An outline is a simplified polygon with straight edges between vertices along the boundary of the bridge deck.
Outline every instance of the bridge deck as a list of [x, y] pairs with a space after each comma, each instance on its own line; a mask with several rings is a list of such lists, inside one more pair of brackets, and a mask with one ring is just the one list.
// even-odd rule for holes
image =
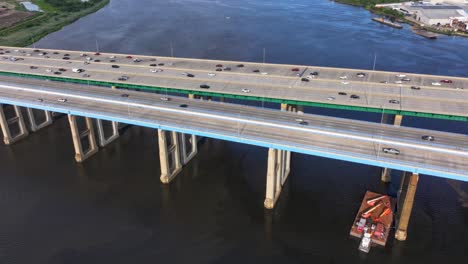
[[[173, 97], [168, 101], [161, 100], [161, 95], [101, 88], [97, 87], [17, 78], [5, 78], [0, 84], [0, 103], [14, 104], [23, 106], [97, 118], [155, 128], [159, 128], [181, 132], [303, 153], [426, 174], [468, 181], [468, 136], [464, 135], [388, 125], [305, 114], [304, 115], [267, 109]], [[400, 150], [401, 155], [384, 154], [381, 149], [389, 147]], [[421, 135], [432, 135], [437, 139], [433, 142], [423, 141]], [[307, 121], [308, 125], [298, 125], [298, 118]], [[58, 98], [67, 98], [67, 103], [58, 102]], [[130, 97], [121, 97], [123, 92], [128, 93]], [[182, 104], [187, 104], [186, 108], [179, 107]]]
[[[121, 86], [136, 85], [164, 88], [174, 88], [191, 92], [211, 92], [237, 96], [278, 99], [280, 101], [314, 102], [321, 106], [335, 107], [344, 106], [362, 110], [371, 109], [385, 109], [389, 111], [403, 111], [443, 115], [450, 120], [450, 116], [463, 117], [456, 120], [468, 120], [468, 78], [412, 74], [404, 73], [405, 77], [396, 77], [402, 73], [320, 67], [207, 60], [103, 53], [97, 55], [92, 52], [69, 51], [22, 48], [0, 47], [0, 72], [20, 73], [60, 78], [68, 78], [92, 82], [96, 81], [116, 84]], [[300, 81], [314, 72], [319, 73], [307, 82]], [[72, 72], [73, 68], [85, 69], [83, 73]], [[118, 79], [124, 75], [130, 77], [125, 82]], [[210, 89], [200, 89], [201, 84], [208, 84]], [[358, 77], [357, 73], [365, 73], [365, 77]], [[352, 99], [350, 95], [358, 95], [359, 99]], [[442, 83], [441, 80], [449, 80], [453, 83]], [[159, 68], [162, 72], [150, 72]], [[193, 74], [195, 77], [187, 77], [187, 73]], [[397, 100], [399, 103], [391, 103], [390, 100]], [[408, 77], [411, 81], [400, 81]], [[89, 64], [83, 64], [90, 57]], [[67, 70], [60, 73], [59, 68]], [[111, 68], [115, 64], [120, 68]], [[412, 85], [420, 89], [411, 89]], [[347, 95], [338, 95], [343, 91]], [[15, 61], [10, 58], [21, 59]], [[216, 67], [219, 63], [223, 67]], [[38, 67], [31, 70], [31, 66]], [[437, 82], [441, 85], [432, 85]], [[136, 63], [134, 59], [141, 60]], [[54, 73], [59, 71], [60, 75]]]

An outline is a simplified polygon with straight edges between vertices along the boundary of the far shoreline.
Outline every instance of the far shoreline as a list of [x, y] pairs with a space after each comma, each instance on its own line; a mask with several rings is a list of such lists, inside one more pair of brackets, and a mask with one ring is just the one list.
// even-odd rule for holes
[[[415, 21], [409, 19], [399, 12], [391, 9], [385, 8], [377, 8], [374, 6], [369, 5], [365, 6], [358, 3], [353, 0], [329, 0], [334, 2], [351, 6], [363, 8], [367, 10], [372, 14], [383, 16], [393, 19], [397, 22], [401, 23], [405, 23], [411, 26], [416, 29], [420, 29], [443, 35], [452, 36], [456, 36], [468, 38], [468, 34], [461, 32], [452, 31], [448, 30], [442, 30], [437, 28], [433, 26], [422, 26]], [[399, 0], [395, 0], [396, 3]]]
[[[64, 27], [73, 23], [79, 19], [88, 15], [96, 12], [106, 6], [111, 0], [102, 0], [91, 7], [75, 12], [64, 12], [57, 10], [50, 11], [46, 10], [43, 13], [39, 12], [27, 19], [14, 25], [0, 30], [0, 45], [5, 46], [25, 47], [31, 45], [51, 33], [58, 31]], [[42, 9], [46, 9], [40, 6], [38, 6]]]

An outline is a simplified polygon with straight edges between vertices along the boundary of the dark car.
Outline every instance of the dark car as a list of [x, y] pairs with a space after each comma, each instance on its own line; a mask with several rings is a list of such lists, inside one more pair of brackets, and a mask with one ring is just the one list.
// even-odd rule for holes
[[302, 125], [308, 125], [308, 122], [306, 121], [300, 121], [299, 124]]
[[245, 66], [242, 64], [239, 64], [236, 66], [240, 68], [243, 67]]
[[195, 75], [188, 73], [190, 74], [185, 75], [188, 77], [192, 77], [191, 78], [195, 77]]
[[342, 95], [347, 95], [347, 93], [345, 92], [340, 92], [337, 94]]
[[320, 74], [316, 71], [312, 72], [308, 75], [314, 76], [318, 76]]
[[223, 67], [223, 65], [221, 64], [217, 64], [216, 67]]
[[98, 52], [97, 52], [93, 55], [99, 55], [97, 56], [102, 55]]
[[93, 61], [95, 62], [100, 62], [100, 60], [98, 59], [96, 60]]
[[189, 106], [186, 104], [182, 104], [180, 105], [179, 106], [179, 107], [186, 108]]
[[217, 68], [216, 71], [222, 71], [222, 68]]
[[158, 66], [164, 66], [164, 63], [159, 63]]
[[63, 74], [61, 73], [63, 72], [57, 71], [55, 72], [54, 73], [54, 74], [59, 75]]
[[53, 52], [53, 54], [57, 55], [58, 54], [60, 53], [58, 52]]
[[421, 88], [417, 86], [411, 86], [411, 89], [416, 90], [420, 90]]
[[67, 53], [62, 56], [70, 56], [70, 54], [67, 54]]
[[113, 65], [110, 67], [115, 68], [120, 68], [120, 66], [118, 65]]
[[435, 137], [433, 136], [428, 135], [424, 135], [420, 138], [422, 138], [422, 140], [433, 141], [435, 140]]
[[152, 64], [151, 64], [148, 66], [155, 67], [158, 65], [154, 63]]
[[301, 78], [301, 81], [305, 82], [309, 82], [309, 79], [307, 78]]
[[389, 103], [395, 104], [399, 104], [400, 102], [400, 101], [393, 99], [388, 101], [390, 102]]
[[66, 72], [68, 70], [64, 68], [59, 68], [58, 70], [62, 72]]
[[401, 81], [409, 82], [412, 80], [409, 78], [402, 78]]
[[30, 66], [30, 69], [37, 69], [39, 67], [34, 66]]
[[64, 57], [61, 59], [65, 60], [69, 60], [71, 58], [67, 57]]
[[224, 70], [227, 71], [231, 71], [231, 68], [229, 67], [225, 67]]
[[130, 94], [121, 94], [121, 97], [125, 97], [125, 98], [130, 96], [128, 95]]
[[210, 87], [210, 86], [206, 84], [203, 84], [198, 87], [205, 89], [209, 89]]
[[445, 80], [440, 80], [441, 83], [453, 83], [452, 80], [444, 79]]
[[132, 59], [134, 57], [130, 56], [126, 56], [127, 59]]
[[297, 68], [292, 68], [291, 71], [296, 72], [297, 72], [301, 69]]
[[361, 98], [357, 95], [354, 95], [354, 94], [349, 97], [352, 99], [358, 99]]
[[111, 59], [110, 62], [115, 62], [117, 60]]
[[260, 70], [256, 69], [252, 71], [256, 73], [260, 72]]

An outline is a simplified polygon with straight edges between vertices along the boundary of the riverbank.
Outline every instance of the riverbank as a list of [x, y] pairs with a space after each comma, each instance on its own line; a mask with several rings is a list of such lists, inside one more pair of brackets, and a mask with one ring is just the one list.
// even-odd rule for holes
[[44, 12], [39, 12], [27, 19], [12, 26], [0, 30], [0, 45], [24, 47], [30, 45], [45, 36], [51, 33], [59, 30], [65, 26], [74, 22], [80, 18], [97, 11], [107, 5], [111, 0], [102, 0], [90, 7], [74, 12], [66, 12], [59, 9], [55, 8], [46, 2], [41, 0], [36, 2], [38, 5]]
[[368, 10], [372, 13], [378, 15], [385, 16], [395, 20], [401, 23], [405, 23], [417, 28], [440, 34], [451, 36], [455, 36], [468, 37], [468, 34], [462, 32], [446, 29], [440, 27], [430, 26], [422, 26], [415, 20], [411, 18], [413, 17], [403, 15], [403, 14], [395, 10], [388, 8], [382, 7], [378, 8], [374, 5], [378, 4], [393, 3], [402, 2], [406, 2], [406, 0], [403, 1], [399, 0], [379, 0], [375, 1], [367, 0], [332, 0], [336, 2], [364, 8]]

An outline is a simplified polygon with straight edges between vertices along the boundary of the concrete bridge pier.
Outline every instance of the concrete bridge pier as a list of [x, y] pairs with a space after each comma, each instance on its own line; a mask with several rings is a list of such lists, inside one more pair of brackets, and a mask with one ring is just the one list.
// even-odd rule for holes
[[179, 138], [176, 132], [165, 131], [158, 128], [158, 136], [159, 150], [160, 160], [161, 174], [160, 178], [161, 182], [168, 184], [182, 169], [182, 165], [180, 157]]
[[[85, 124], [86, 126], [84, 130], [80, 132], [78, 126], [77, 121], [77, 117], [72, 115], [68, 115], [72, 136], [74, 146], [75, 150], [75, 160], [78, 162], [82, 162], [97, 152], [98, 148], [94, 131], [92, 119], [85, 116]], [[88, 147], [84, 150], [83, 146], [84, 141]]]
[[49, 111], [45, 111], [44, 109], [45, 119], [42, 123], [38, 124], [36, 118], [34, 114], [34, 109], [30, 108], [26, 108], [27, 113], [29, 118], [31, 129], [34, 133], [35, 132], [42, 128], [52, 124], [53, 122], [52, 113]]
[[[401, 124], [403, 117], [402, 115], [395, 115], [392, 117], [388, 114], [383, 114], [382, 119], [382, 123], [386, 123], [385, 124], [390, 122], [394, 124], [394, 126], [401, 126]], [[391, 182], [391, 169], [387, 168], [383, 168], [381, 174], [381, 181], [386, 183]]]
[[198, 152], [197, 145], [198, 140], [196, 135], [192, 135], [183, 133], [177, 133], [178, 135], [180, 144], [179, 145], [180, 149], [181, 163], [184, 165], [188, 163], [197, 153]]
[[[104, 147], [115, 140], [119, 137], [119, 123], [117, 122], [109, 121], [105, 121], [98, 119], [96, 119], [97, 129], [99, 140], [99, 146]], [[112, 134], [107, 137], [106, 137], [103, 125], [103, 122], [111, 122], [112, 128]]]
[[161, 173], [160, 179], [162, 183], [168, 183], [173, 180], [182, 169], [183, 165], [187, 164], [197, 153], [197, 138], [195, 135], [191, 135], [158, 129], [158, 136]]
[[[7, 105], [0, 104], [0, 125], [2, 130], [3, 136], [3, 140], [6, 145], [9, 145], [25, 137], [29, 134], [28, 130], [25, 124], [23, 116], [21, 112], [21, 108], [15, 105], [11, 105], [13, 109], [14, 116], [7, 118], [5, 112], [5, 106]], [[17, 131], [16, 135], [12, 135], [13, 132], [11, 127], [17, 124]]]
[[267, 179], [266, 188], [266, 197], [264, 203], [264, 207], [268, 209], [273, 209], [280, 194], [283, 186], [289, 175], [290, 169], [290, 152], [271, 148], [269, 148], [268, 155]]
[[[268, 154], [267, 178], [266, 189], [266, 197], [264, 203], [264, 207], [268, 209], [273, 209], [280, 194], [283, 186], [289, 176], [290, 168], [291, 152], [289, 151], [281, 150], [270, 148]], [[280, 107], [281, 111], [288, 111], [297, 112], [297, 105], [288, 105], [282, 103]]]
[[409, 172], [405, 172], [402, 178], [401, 183], [400, 189], [398, 193], [398, 209], [396, 223], [396, 227], [395, 238], [400, 241], [406, 240], [407, 236], [407, 231], [412, 209], [415, 195], [419, 178], [419, 174]]

